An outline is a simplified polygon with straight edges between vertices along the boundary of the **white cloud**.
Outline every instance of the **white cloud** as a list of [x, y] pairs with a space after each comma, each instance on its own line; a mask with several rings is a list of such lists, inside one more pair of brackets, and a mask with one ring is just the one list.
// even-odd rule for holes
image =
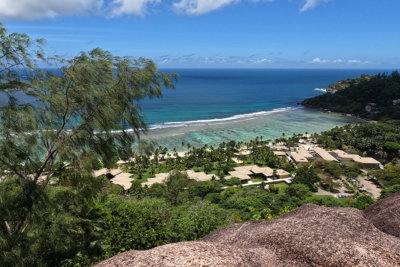
[[146, 7], [151, 4], [156, 4], [161, 2], [161, 0], [114, 0], [110, 5], [111, 10], [109, 14], [109, 16], [114, 17], [120, 16], [125, 14], [132, 15], [136, 15], [143, 16], [146, 10]]
[[194, 54], [187, 54], [189, 55], [177, 56], [172, 56], [166, 55], [155, 58], [156, 63], [165, 66], [228, 66], [254, 66], [261, 67], [273, 62], [269, 59], [259, 56], [255, 55], [247, 56], [220, 56], [216, 55], [212, 56], [201, 56]]
[[349, 64], [369, 64], [369, 61], [365, 60], [364, 61], [362, 60], [355, 59], [351, 59], [346, 62]]
[[331, 0], [305, 0], [305, 4], [303, 6], [300, 10], [300, 12], [304, 12], [310, 9], [312, 9], [319, 5], [319, 4], [324, 3], [329, 1]]
[[247, 1], [248, 2], [271, 2], [275, 0], [179, 0], [173, 4], [173, 7], [177, 13], [188, 15], [200, 15], [216, 10], [225, 6], [231, 4]]
[[318, 57], [316, 58], [315, 58], [309, 63], [329, 63], [330, 61], [331, 60], [322, 59]]
[[0, 19], [13, 20], [30, 20], [44, 18], [53, 18], [58, 16], [81, 15], [93, 13], [113, 17], [126, 14], [143, 16], [148, 5], [160, 3], [162, 0], [114, 0], [110, 1], [98, 0], [0, 0]]
[[339, 59], [330, 60], [326, 59], [322, 59], [318, 57], [310, 61], [309, 62], [309, 63], [316, 64], [329, 64], [327, 63], [334, 64], [342, 64], [340, 63], [346, 64], [344, 63], [351, 64], [367, 64], [370, 62], [368, 61], [364, 61], [356, 59], [354, 59], [344, 60], [339, 58]]
[[[250, 2], [254, 3], [265, 2], [271, 2], [275, 0], [175, 0], [171, 1], [161, 0], [0, 0], [0, 19], [9, 20], [31, 20], [45, 18], [53, 18], [59, 16], [84, 15], [89, 14], [95, 14], [110, 17], [116, 17], [124, 15], [129, 15], [144, 16], [148, 7], [162, 2], [171, 3], [174, 9], [177, 13], [192, 16], [200, 15], [217, 10], [228, 5], [243, 2]], [[313, 8], [322, 3], [331, 0], [302, 0], [306, 1], [300, 11], [303, 12]]]
[[341, 59], [337, 59], [332, 61], [334, 63], [343, 63], [343, 60]]
[[264, 58], [260, 59], [257, 59], [251, 60], [251, 63], [256, 64], [271, 63], [272, 61], [268, 59]]
[[59, 15], [66, 15], [83, 14], [89, 8], [94, 8], [99, 1], [95, 0], [70, 0], [66, 1], [62, 0], [0, 0], [0, 19], [10, 19], [25, 20], [36, 19], [40, 18], [45, 17], [53, 18]]

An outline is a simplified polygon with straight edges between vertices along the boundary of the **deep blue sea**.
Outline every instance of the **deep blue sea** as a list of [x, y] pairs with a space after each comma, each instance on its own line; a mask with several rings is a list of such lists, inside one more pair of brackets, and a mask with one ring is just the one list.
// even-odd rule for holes
[[[179, 69], [175, 70], [163, 70], [167, 72], [176, 72], [181, 76], [176, 86], [176, 90], [166, 90], [162, 99], [153, 99], [142, 103], [146, 116], [146, 120], [152, 127], [178, 125], [196, 123], [195, 121], [211, 120], [210, 123], [223, 121], [223, 119], [230, 119], [234, 116], [242, 116], [263, 115], [257, 112], [272, 111], [276, 109], [289, 108], [298, 108], [297, 103], [307, 98], [322, 94], [315, 88], [327, 88], [331, 84], [346, 78], [354, 78], [364, 74], [376, 74], [383, 71], [377, 70], [262, 70], [248, 69], [244, 70], [232, 69], [228, 70], [214, 69]], [[167, 122], [178, 122], [173, 124]]]
[[[186, 150], [181, 146], [182, 142], [196, 146], [217, 144], [228, 140], [248, 141], [258, 136], [263, 136], [265, 140], [279, 137], [283, 132], [287, 135], [295, 133], [310, 133], [323, 131], [357, 121], [351, 118], [303, 108], [296, 104], [307, 98], [324, 93], [315, 88], [326, 88], [331, 84], [346, 78], [354, 78], [364, 74], [376, 74], [385, 70], [320, 70], [314, 69], [292, 70], [284, 69], [280, 70], [230, 69], [175, 69], [161, 71], [178, 73], [180, 77], [175, 90], [164, 90], [163, 98], [141, 101], [141, 105], [145, 114], [145, 119], [150, 129], [143, 138], [167, 147], [171, 149], [175, 147], [179, 150]], [[11, 92], [14, 96], [24, 102], [32, 101], [20, 92]], [[0, 93], [0, 105], [4, 105], [8, 101], [4, 93]]]

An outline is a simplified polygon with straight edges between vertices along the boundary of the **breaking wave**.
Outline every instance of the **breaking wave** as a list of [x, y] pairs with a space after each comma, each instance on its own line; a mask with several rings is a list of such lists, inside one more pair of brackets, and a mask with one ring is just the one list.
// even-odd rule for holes
[[222, 124], [228, 122], [244, 120], [253, 119], [259, 117], [270, 115], [276, 113], [289, 111], [299, 109], [294, 107], [288, 107], [284, 108], [279, 108], [268, 111], [262, 111], [244, 114], [236, 115], [224, 118], [218, 118], [202, 120], [183, 121], [169, 122], [154, 124], [150, 125], [148, 129], [158, 129], [175, 127], [196, 126], [216, 124]]

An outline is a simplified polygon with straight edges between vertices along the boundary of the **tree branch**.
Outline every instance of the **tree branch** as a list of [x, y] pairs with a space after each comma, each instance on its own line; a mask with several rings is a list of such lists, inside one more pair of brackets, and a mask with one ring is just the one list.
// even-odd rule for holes
[[1, 162], [9, 168], [16, 174], [20, 177], [26, 180], [27, 180], [27, 177], [25, 175], [18, 171], [16, 167], [10, 164], [4, 160], [0, 157], [0, 162]]
[[12, 236], [12, 232], [10, 227], [7, 221], [4, 221], [7, 231], [8, 235], [11, 236]]

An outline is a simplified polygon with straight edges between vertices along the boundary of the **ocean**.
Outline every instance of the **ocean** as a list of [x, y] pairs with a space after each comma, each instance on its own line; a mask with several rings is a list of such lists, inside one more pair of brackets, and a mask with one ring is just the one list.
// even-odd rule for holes
[[[201, 146], [205, 144], [214, 145], [228, 140], [247, 141], [261, 135], [265, 139], [276, 139], [284, 133], [288, 135], [295, 133], [312, 133], [328, 130], [336, 126], [340, 126], [359, 121], [356, 119], [322, 112], [301, 107], [297, 104], [306, 98], [322, 94], [317, 88], [326, 88], [331, 84], [346, 78], [354, 78], [364, 74], [376, 74], [384, 70], [330, 70], [304, 69], [300, 70], [286, 69], [279, 70], [233, 69], [170, 69], [161, 71], [178, 73], [180, 77], [175, 90], [164, 90], [163, 98], [159, 99], [144, 100], [139, 104], [142, 106], [149, 129], [142, 139], [154, 141], [157, 145], [167, 146], [170, 150], [175, 147], [179, 151], [183, 151], [187, 148], [182, 146], [182, 142], [196, 146]], [[23, 101], [31, 101], [18, 92], [12, 92], [15, 96]], [[7, 102], [3, 92], [0, 96], [0, 106]]]
[[330, 114], [304, 108], [297, 104], [303, 100], [323, 93], [317, 88], [326, 88], [331, 84], [346, 78], [354, 78], [364, 74], [376, 74], [384, 71], [380, 70], [292, 70], [284, 69], [280, 70], [268, 69], [261, 70], [249, 69], [244, 70], [234, 69], [177, 69], [162, 71], [179, 73], [180, 77], [175, 90], [166, 90], [162, 99], [154, 99], [145, 101], [141, 104], [146, 115], [145, 119], [149, 126], [149, 131], [144, 139], [151, 140], [170, 149], [175, 147], [179, 150], [185, 150], [181, 142], [197, 146], [217, 144], [228, 140], [248, 141], [258, 136], [263, 136], [264, 140], [277, 138], [283, 134], [290, 135], [296, 133], [312, 133], [326, 131], [336, 126], [340, 126], [350, 123], [359, 122], [359, 120], [335, 114]]

